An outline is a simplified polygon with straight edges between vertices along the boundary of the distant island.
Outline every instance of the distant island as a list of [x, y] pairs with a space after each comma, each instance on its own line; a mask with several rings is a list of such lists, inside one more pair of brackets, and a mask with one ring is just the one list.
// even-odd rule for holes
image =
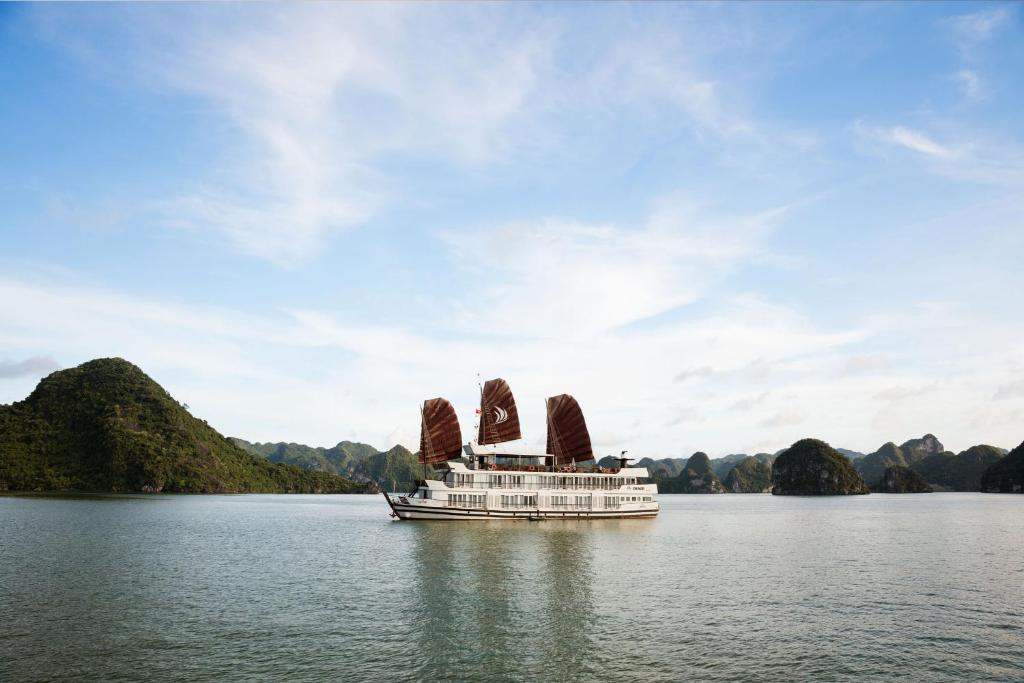
[[[823, 482], [813, 485], [808, 479], [796, 487], [788, 469], [781, 487], [776, 487], [773, 479], [778, 459], [799, 444], [805, 460], [813, 457], [815, 470], [840, 481], [839, 488], [848, 493], [884, 492], [889, 493], [922, 493], [932, 491], [987, 492], [1024, 492], [1024, 443], [1008, 455], [1005, 449], [987, 445], [977, 445], [958, 453], [948, 452], [935, 435], [927, 434], [920, 438], [908, 440], [899, 446], [890, 441], [868, 454], [843, 448], [835, 448], [816, 440], [803, 440], [774, 454], [760, 453], [752, 456], [740, 453], [709, 460], [703, 452], [689, 458], [639, 459], [635, 466], [646, 467], [662, 493], [767, 493], [776, 488], [783, 496], [798, 490], [807, 490], [806, 495], [837, 495], [833, 485]], [[610, 456], [599, 460], [599, 466], [613, 467], [617, 461]], [[822, 444], [808, 450], [811, 441]], [[697, 458], [694, 466], [690, 466], [691, 458]], [[715, 478], [708, 476], [708, 465]], [[721, 489], [715, 484], [716, 478], [721, 484]]]
[[[0, 491], [125, 491], [202, 493], [256, 492], [269, 493], [352, 493], [405, 490], [424, 474], [415, 454], [399, 444], [385, 451], [363, 443], [342, 441], [329, 448], [292, 443], [253, 443], [240, 438], [227, 438], [190, 413], [138, 367], [118, 357], [92, 361], [47, 375], [25, 400], [0, 407]], [[662, 493], [775, 493], [779, 495], [838, 495], [880, 492], [974, 491], [1024, 493], [1024, 442], [1012, 451], [980, 444], [954, 455], [932, 433], [898, 445], [889, 441], [870, 454], [833, 447], [817, 439], [803, 439], [775, 453], [732, 454], [713, 460], [701, 451], [687, 458], [640, 459], [635, 466], [646, 467]], [[602, 467], [616, 467], [617, 460], [607, 456], [595, 464]]]

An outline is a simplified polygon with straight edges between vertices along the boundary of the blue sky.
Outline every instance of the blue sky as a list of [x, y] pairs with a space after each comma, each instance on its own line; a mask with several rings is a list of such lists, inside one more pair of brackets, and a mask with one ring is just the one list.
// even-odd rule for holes
[[1021, 300], [1024, 235], [1024, 32], [1018, 4], [453, 4], [3, 5], [0, 11], [0, 402], [20, 401], [46, 372], [106, 355], [128, 357], [226, 435], [329, 445], [343, 439], [416, 445], [419, 401], [441, 394], [455, 401], [468, 439], [480, 377], [505, 376], [517, 396], [530, 445], [544, 442], [543, 398], [568, 391], [580, 399], [600, 455], [622, 449], [654, 457], [776, 450], [806, 435], [865, 452], [931, 431], [956, 450], [981, 442], [1012, 448], [1024, 438], [1024, 310]]

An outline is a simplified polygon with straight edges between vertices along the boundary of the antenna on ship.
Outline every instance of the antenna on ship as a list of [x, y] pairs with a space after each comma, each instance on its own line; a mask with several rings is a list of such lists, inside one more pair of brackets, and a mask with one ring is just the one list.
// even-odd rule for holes
[[[483, 385], [480, 372], [477, 372], [478, 387], [480, 395], [480, 402], [478, 403], [478, 407], [475, 412], [477, 419], [475, 427], [475, 433], [480, 434], [481, 432], [481, 425], [484, 425], [483, 404]], [[480, 440], [478, 436], [478, 442]]]
[[[426, 434], [426, 443], [429, 452], [430, 440], [429, 435], [426, 431], [426, 423], [425, 418], [424, 407], [421, 403], [420, 409], [421, 415], [421, 435]], [[423, 469], [423, 474], [424, 486], [426, 479], [426, 461], [430, 456], [430, 452], [426, 453], [423, 453], [422, 457]], [[421, 444], [421, 446], [421, 452], [423, 449]]]

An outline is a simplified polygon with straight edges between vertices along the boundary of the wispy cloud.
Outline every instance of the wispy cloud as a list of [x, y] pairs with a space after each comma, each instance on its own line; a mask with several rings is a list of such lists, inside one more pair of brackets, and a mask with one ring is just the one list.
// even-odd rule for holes
[[884, 127], [868, 125], [858, 120], [853, 127], [860, 139], [874, 145], [879, 155], [885, 155], [885, 150], [893, 147], [914, 152], [917, 158], [935, 173], [952, 178], [1012, 188], [1017, 192], [1024, 184], [1024, 163], [1020, 144], [1011, 136], [982, 137], [961, 131], [957, 140], [940, 142], [926, 132], [902, 126]]
[[458, 312], [461, 329], [503, 329], [516, 322], [506, 333], [549, 338], [579, 339], [646, 319], [699, 300], [715, 282], [754, 254], [774, 224], [786, 213], [784, 208], [746, 215], [717, 215], [681, 200], [660, 202], [645, 223], [639, 226], [591, 225], [554, 219], [501, 225], [489, 229], [440, 233], [457, 265], [476, 282], [475, 295]]
[[710, 366], [705, 365], [699, 367], [686, 369], [679, 372], [675, 375], [674, 380], [676, 382], [684, 382], [691, 379], [711, 376], [714, 371]]
[[[119, 355], [134, 361], [222, 431], [262, 440], [297, 439], [327, 443], [340, 438], [356, 438], [379, 444], [399, 434], [413, 446], [417, 405], [425, 396], [443, 394], [456, 402], [468, 430], [475, 401], [473, 371], [507, 377], [513, 384], [530, 440], [543, 441], [543, 397], [570, 390], [584, 406], [600, 449], [641, 448], [654, 454], [675, 452], [674, 440], [662, 430], [709, 434], [738, 427], [722, 417], [720, 399], [704, 399], [699, 413], [681, 413], [674, 373], [666, 372], [683, 358], [703, 358], [712, 366], [735, 372], [759, 358], [775, 359], [818, 353], [848, 343], [850, 337], [816, 330], [800, 318], [751, 301], [723, 302], [713, 316], [677, 323], [666, 329], [623, 334], [607, 330], [565, 345], [545, 338], [509, 338], [496, 329], [484, 337], [453, 338], [423, 319], [407, 327], [372, 324], [324, 310], [264, 311], [252, 315], [199, 305], [185, 307], [76, 283], [42, 285], [22, 280], [0, 279], [0, 317], [19, 320], [18, 327], [0, 333], [0, 348], [48, 348], [75, 364], [93, 357]], [[634, 421], [645, 427], [635, 443], [610, 442]], [[282, 357], [306, 359], [289, 369], [279, 367]]]
[[969, 101], [975, 101], [983, 99], [985, 95], [985, 91], [980, 78], [976, 71], [969, 69], [961, 69], [950, 76], [950, 78], [959, 88], [963, 97]]
[[868, 126], [858, 122], [856, 126], [857, 133], [866, 138], [902, 147], [934, 159], [946, 160], [957, 156], [958, 151], [948, 146], [938, 142], [924, 132], [902, 126], [884, 127]]
[[889, 401], [901, 401], [909, 398], [922, 396], [933, 393], [937, 390], [937, 386], [933, 384], [922, 386], [893, 386], [880, 391], [874, 394], [874, 398], [878, 400]]
[[[299, 4], [255, 7], [244, 13], [183, 7], [106, 8], [112, 26], [120, 26], [133, 49], [120, 64], [104, 66], [162, 91], [191, 96], [202, 102], [208, 115], [222, 119], [223, 133], [211, 153], [214, 165], [195, 174], [192, 189], [154, 204], [166, 224], [225, 236], [242, 251], [283, 265], [293, 264], [314, 255], [328, 234], [364, 223], [384, 206], [399, 200], [402, 190], [395, 176], [382, 168], [385, 158], [429, 158], [453, 164], [473, 165], [502, 159], [531, 133], [526, 121], [545, 107], [536, 90], [553, 46], [554, 30], [539, 19], [528, 26], [499, 20], [501, 15], [452, 6]], [[89, 45], [73, 10], [45, 10], [46, 28], [55, 41]], [[91, 64], [102, 58], [103, 50], [85, 50]]]
[[760, 422], [760, 426], [770, 428], [790, 427], [801, 424], [805, 421], [805, 417], [797, 412], [791, 411], [776, 413], [770, 417], [765, 419]]
[[209, 151], [209, 165], [198, 169], [180, 193], [145, 203], [162, 225], [226, 239], [243, 252], [282, 265], [295, 265], [315, 255], [332, 234], [366, 224], [393, 207], [423, 200], [405, 183], [403, 164], [435, 164], [471, 173], [535, 153], [539, 142], [571, 137], [579, 121], [600, 113], [629, 111], [634, 116], [667, 111], [698, 133], [730, 138], [758, 130], [738, 102], [741, 89], [702, 64], [691, 41], [677, 31], [658, 29], [654, 18], [605, 35], [593, 61], [564, 60], [564, 54], [592, 41], [559, 19], [512, 6], [484, 11], [466, 5], [261, 5], [241, 14], [224, 10], [166, 6], [104, 9], [111, 21], [91, 34], [75, 9], [42, 9], [50, 39], [69, 45], [94, 68], [105, 58], [97, 45], [115, 29], [131, 48], [103, 66], [113, 80], [136, 79], [161, 92], [192, 98], [222, 130]]
[[942, 20], [941, 24], [951, 32], [954, 39], [962, 51], [969, 53], [974, 48], [990, 39], [1000, 29], [1010, 22], [1013, 11], [1005, 7], [1001, 7], [948, 17]]

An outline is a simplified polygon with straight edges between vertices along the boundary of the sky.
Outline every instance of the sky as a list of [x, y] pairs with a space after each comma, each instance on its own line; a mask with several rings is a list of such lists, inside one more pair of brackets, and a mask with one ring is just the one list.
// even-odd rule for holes
[[545, 444], [544, 398], [568, 392], [581, 402], [598, 456], [628, 449], [635, 458], [774, 451], [808, 435], [864, 453], [932, 431], [953, 451], [981, 443], [1010, 448], [1024, 440], [1024, 30], [1021, 4], [953, 3], [501, 4], [95, 4], [0, 5], [0, 404], [22, 400], [45, 374], [99, 357], [126, 357], [225, 435], [328, 446], [346, 440], [417, 447], [420, 402], [441, 395], [455, 403], [466, 441], [472, 433], [481, 380], [503, 376], [516, 395], [527, 446]]

